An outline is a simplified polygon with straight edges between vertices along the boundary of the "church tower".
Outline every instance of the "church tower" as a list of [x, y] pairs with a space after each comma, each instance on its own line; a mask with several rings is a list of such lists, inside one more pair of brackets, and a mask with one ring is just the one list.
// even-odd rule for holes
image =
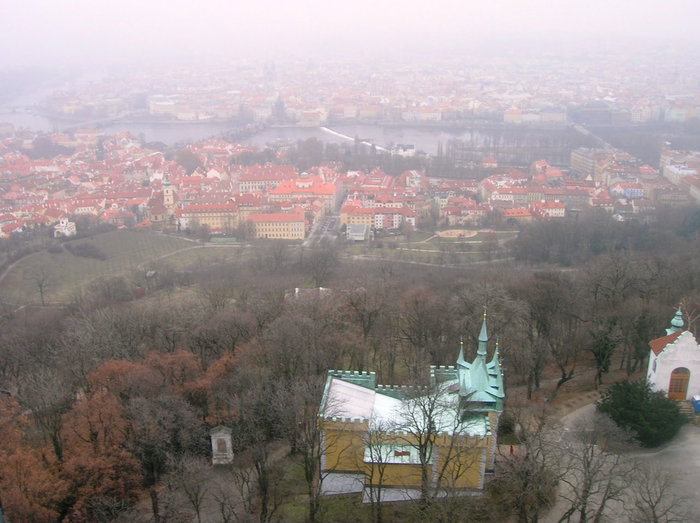
[[169, 173], [166, 172], [163, 183], [163, 201], [164, 205], [168, 210], [171, 215], [174, 205], [174, 189], [170, 181], [169, 177]]
[[459, 383], [459, 396], [464, 410], [468, 412], [481, 411], [496, 411], [500, 413], [503, 409], [504, 387], [497, 343], [491, 362], [487, 361], [488, 336], [486, 316], [485, 310], [478, 342], [477, 355], [471, 364], [464, 359], [464, 350], [463, 343], [460, 344], [460, 349], [456, 364]]
[[465, 360], [463, 343], [461, 343], [456, 365], [460, 409], [462, 418], [465, 419], [476, 414], [482, 414], [487, 416], [492, 436], [488, 461], [485, 466], [488, 471], [494, 468], [497, 442], [496, 432], [497, 433], [500, 416], [503, 411], [505, 393], [503, 375], [499, 358], [499, 351], [497, 342], [491, 361], [487, 361], [487, 350], [489, 341], [485, 309], [478, 341], [477, 353], [474, 360], [470, 364]]

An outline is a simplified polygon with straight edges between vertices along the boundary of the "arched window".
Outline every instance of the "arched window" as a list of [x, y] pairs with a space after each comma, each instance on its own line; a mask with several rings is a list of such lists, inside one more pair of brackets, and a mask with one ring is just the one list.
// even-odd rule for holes
[[690, 372], [689, 369], [682, 367], [678, 367], [672, 371], [668, 391], [668, 397], [672, 399], [681, 400], [686, 400], [688, 384], [690, 376]]

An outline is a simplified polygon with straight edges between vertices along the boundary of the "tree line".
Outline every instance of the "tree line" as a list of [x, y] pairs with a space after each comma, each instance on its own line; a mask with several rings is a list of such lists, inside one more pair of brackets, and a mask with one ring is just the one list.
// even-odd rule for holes
[[[91, 293], [78, 294], [69, 308], [5, 311], [0, 317], [0, 422], [7, 441], [0, 450], [0, 502], [10, 520], [57, 521], [109, 521], [148, 493], [155, 521], [167, 517], [168, 503], [158, 485], [188, 476], [192, 461], [209, 457], [208, 428], [222, 423], [233, 428], [235, 451], [249, 457], [251, 476], [236, 478], [250, 496], [248, 508], [263, 520], [271, 519], [280, 506], [282, 472], [269, 454], [268, 441], [286, 441], [303, 466], [308, 487], [308, 518], [317, 520], [322, 509], [318, 464], [321, 450], [315, 421], [327, 369], [373, 370], [380, 384], [425, 384], [428, 365], [453, 365], [463, 337], [473, 359], [484, 305], [489, 308], [489, 334], [498, 341], [508, 387], [522, 387], [528, 397], [545, 385], [553, 395], [584, 368], [595, 368], [594, 385], [601, 385], [613, 364], [633, 375], [646, 365], [649, 339], [662, 334], [680, 300], [691, 329], [697, 316], [700, 267], [697, 233], [672, 225], [693, 223], [693, 213], [648, 227], [652, 239], [667, 235], [654, 252], [629, 239], [626, 250], [610, 248], [580, 261], [575, 255], [568, 264], [533, 264], [534, 260], [456, 268], [357, 260], [344, 256], [340, 245], [326, 244], [304, 248], [265, 243], [254, 247], [251, 256], [229, 263], [197, 268], [162, 283], [145, 300], [127, 301], [94, 285]], [[218, 493], [221, 520], [233, 521], [246, 508], [229, 496]], [[565, 237], [580, 227], [596, 227], [575, 222], [562, 225]], [[546, 369], [556, 369], [558, 379], [550, 385], [542, 381]], [[524, 231], [521, 238], [546, 236], [547, 223], [540, 230]], [[194, 492], [189, 510], [197, 513], [201, 493]]]

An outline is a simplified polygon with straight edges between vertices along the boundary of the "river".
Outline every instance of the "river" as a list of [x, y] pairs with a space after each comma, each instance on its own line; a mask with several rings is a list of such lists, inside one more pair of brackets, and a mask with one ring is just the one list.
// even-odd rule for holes
[[[526, 164], [535, 159], [545, 158], [555, 165], [567, 164], [571, 145], [564, 136], [564, 128], [544, 130], [530, 129], [526, 127], [502, 129], [494, 122], [475, 122], [461, 125], [437, 122], [423, 125], [395, 124], [390, 125], [359, 123], [330, 124], [326, 127], [277, 126], [268, 128], [258, 133], [241, 140], [242, 144], [264, 148], [266, 144], [276, 142], [292, 142], [313, 138], [329, 143], [350, 143], [357, 137], [362, 141], [375, 144], [379, 150], [393, 144], [411, 145], [429, 155], [437, 155], [439, 143], [446, 147], [449, 140], [461, 140], [468, 149], [466, 159], [479, 161], [482, 156], [492, 156], [508, 164]], [[100, 128], [108, 135], [126, 131], [148, 142], [162, 142], [170, 146], [219, 137], [236, 130], [235, 124], [223, 122], [143, 122], [126, 121], [110, 123]], [[0, 104], [0, 122], [11, 122], [17, 131], [22, 129], [45, 132], [57, 132], [75, 128], [79, 123], [67, 120], [56, 120], [32, 112], [32, 107], [36, 107], [47, 94], [45, 89], [26, 93], [9, 103]]]
[[[314, 138], [331, 143], [347, 143], [356, 137], [383, 147], [392, 144], [408, 144], [431, 155], [436, 155], [439, 142], [444, 145], [449, 139], [471, 136], [470, 132], [431, 126], [427, 127], [371, 124], [334, 124], [327, 127], [299, 127], [293, 126], [271, 127], [242, 141], [244, 145], [251, 145], [262, 149], [266, 144], [281, 141], [294, 141]], [[126, 131], [149, 142], [158, 141], [170, 145], [196, 141], [219, 136], [234, 129], [231, 124], [223, 122], [189, 122], [185, 123], [151, 122], [147, 123], [133, 122], [116, 122], [101, 127], [106, 134], [115, 134], [119, 132]], [[75, 128], [76, 123], [68, 120], [56, 120], [33, 112], [31, 108], [38, 105], [46, 96], [52, 92], [52, 88], [47, 87], [42, 89], [25, 93], [11, 101], [0, 105], [0, 123], [7, 122], [12, 124], [16, 130], [26, 130], [42, 132], [60, 132], [68, 128]]]
[[[266, 144], [281, 141], [294, 141], [315, 138], [328, 143], [347, 143], [357, 137], [383, 147], [392, 144], [409, 144], [431, 155], [436, 155], [439, 143], [445, 144], [450, 139], [467, 137], [468, 131], [456, 132], [434, 127], [397, 126], [393, 125], [388, 126], [376, 124], [337, 124], [326, 127], [300, 127], [292, 126], [270, 127], [261, 132], [242, 140], [243, 144], [264, 148]], [[134, 122], [123, 123], [115, 122], [100, 128], [107, 134], [115, 134], [119, 132], [126, 131], [148, 142], [156, 141], [171, 145], [196, 141], [219, 136], [234, 129], [231, 124], [218, 122], [169, 123], [165, 122], [144, 123]], [[0, 107], [0, 123], [8, 122], [14, 125], [15, 129], [45, 132], [59, 132], [76, 126], [76, 122], [52, 119], [33, 113], [21, 108]]]

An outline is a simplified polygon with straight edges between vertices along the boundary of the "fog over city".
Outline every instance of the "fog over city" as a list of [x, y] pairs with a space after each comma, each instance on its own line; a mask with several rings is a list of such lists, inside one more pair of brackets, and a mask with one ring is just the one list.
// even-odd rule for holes
[[111, 63], [128, 64], [175, 58], [192, 60], [253, 58], [276, 59], [295, 54], [339, 53], [346, 55], [391, 55], [397, 52], [464, 50], [483, 53], [502, 48], [524, 50], [535, 44], [538, 51], [558, 49], [562, 43], [576, 43], [583, 49], [600, 46], [638, 47], [640, 43], [655, 45], [661, 44], [698, 45], [698, 34], [695, 25], [700, 9], [694, 0], [674, 0], [663, 2], [644, 0], [607, 1], [603, 0], [550, 2], [545, 0], [522, 1], [516, 0], [475, 1], [445, 0], [434, 2], [367, 0], [340, 2], [262, 0], [258, 2], [230, 2], [221, 0], [189, 1], [148, 1], [127, 0], [120, 2], [73, 0], [58, 2], [47, 0], [30, 0], [25, 2], [4, 2], [0, 9], [4, 27], [0, 35], [0, 44], [4, 50], [0, 59], [0, 70], [28, 66], [77, 66]]

